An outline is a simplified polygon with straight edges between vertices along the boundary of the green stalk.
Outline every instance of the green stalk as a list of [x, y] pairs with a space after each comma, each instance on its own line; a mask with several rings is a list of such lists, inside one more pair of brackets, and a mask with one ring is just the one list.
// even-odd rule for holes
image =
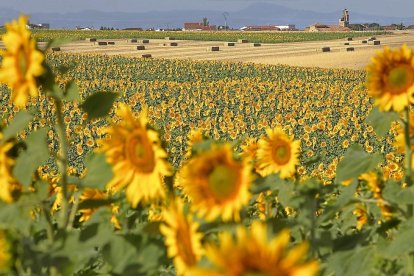
[[[405, 157], [406, 163], [406, 182], [408, 187], [412, 186], [412, 156], [410, 130], [410, 111], [409, 107], [405, 109], [406, 113], [406, 122], [404, 126], [405, 127], [404, 131], [406, 132], [404, 133], [405, 139], [405, 149], [406, 159]], [[414, 208], [413, 209], [413, 204], [407, 204], [407, 213], [409, 217], [412, 217]]]
[[59, 225], [61, 229], [65, 229], [67, 227], [69, 214], [69, 210], [68, 181], [67, 169], [68, 167], [68, 153], [69, 145], [68, 140], [66, 136], [66, 125], [65, 127], [63, 112], [62, 113], [63, 105], [61, 99], [54, 98], [55, 107], [56, 107], [57, 126], [57, 130], [59, 138], [60, 148], [60, 155], [57, 161], [59, 169], [62, 179], [61, 181], [62, 185], [62, 191], [63, 197], [61, 205], [61, 216], [59, 221]]

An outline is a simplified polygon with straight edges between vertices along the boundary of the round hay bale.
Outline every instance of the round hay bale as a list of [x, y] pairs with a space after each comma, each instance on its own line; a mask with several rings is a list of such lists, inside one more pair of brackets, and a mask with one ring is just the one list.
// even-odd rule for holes
[[260, 47], [261, 45], [261, 43], [254, 43], [250, 45], [253, 47]]
[[348, 42], [344, 43], [344, 45], [351, 45], [349, 44], [351, 43]]
[[92, 42], [96, 42], [98, 40], [95, 38], [86, 38], [86, 41]]
[[225, 46], [231, 47], [235, 46], [235, 43], [233, 42], [225, 42], [224, 45]]
[[353, 52], [355, 50], [354, 47], [347, 47], [346, 50], [348, 52]]
[[137, 43], [139, 41], [136, 39], [131, 39], [131, 41], [129, 42], [133, 43]]
[[168, 44], [170, 45], [169, 46], [175, 47], [179, 45], [178, 44], [177, 42], [172, 42]]
[[53, 47], [51, 48], [52, 52], [56, 52], [61, 51], [61, 48], [59, 47]]
[[372, 45], [380, 45], [380, 41], [378, 40], [372, 40], [367, 42], [369, 43], [367, 44]]
[[352, 37], [348, 37], [347, 40], [348, 41], [352, 41], [354, 39]]
[[210, 46], [212, 47], [207, 47], [207, 51], [219, 51], [219, 46]]
[[165, 37], [165, 40], [175, 40], [175, 38], [171, 37]]
[[238, 43], [248, 43], [248, 40], [244, 39], [238, 39]]
[[104, 46], [108, 45], [108, 42], [104, 42], [101, 41], [99, 42], [98, 43], [99, 46]]
[[147, 39], [143, 39], [142, 42], [144, 44], [148, 44], [149, 42], [149, 40]]
[[152, 58], [152, 55], [150, 54], [142, 54], [142, 56], [140, 57], [145, 58]]
[[108, 42], [108, 45], [115, 45], [115, 42]]
[[366, 40], [362, 40], [362, 44], [367, 44], [369, 42]]
[[138, 45], [137, 48], [137, 50], [145, 50], [145, 46], [141, 45]]
[[322, 49], [322, 52], [330, 52], [331, 51], [330, 47], [322, 47], [321, 51]]

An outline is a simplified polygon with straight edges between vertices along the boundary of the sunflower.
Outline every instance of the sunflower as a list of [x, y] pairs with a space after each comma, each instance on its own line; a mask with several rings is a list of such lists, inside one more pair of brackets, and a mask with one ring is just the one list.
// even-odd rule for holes
[[[395, 127], [396, 134], [395, 139], [395, 143], [394, 141], [393, 145], [395, 148], [397, 153], [405, 153], [406, 148], [405, 147], [405, 133], [403, 126], [400, 125], [402, 124], [397, 124]], [[414, 135], [414, 112], [410, 111], [409, 114], [409, 120], [410, 124], [409, 125], [409, 129], [408, 134], [409, 132], [410, 140]], [[411, 144], [411, 149], [414, 150], [414, 144]]]
[[160, 226], [160, 231], [165, 237], [165, 243], [168, 249], [168, 256], [174, 259], [174, 264], [178, 275], [183, 275], [188, 274], [189, 269], [195, 266], [201, 258], [203, 254], [201, 243], [203, 236], [198, 230], [198, 223], [194, 222], [189, 214], [185, 216], [183, 208], [183, 203], [177, 198], [169, 207], [164, 209], [162, 214], [165, 221], [165, 223]]
[[392, 110], [399, 112], [414, 102], [414, 56], [413, 51], [404, 44], [401, 48], [393, 50], [386, 46], [383, 51], [378, 53], [375, 57], [372, 58], [372, 63], [367, 68], [367, 86], [369, 95], [375, 97], [375, 103], [380, 109], [385, 111]]
[[280, 173], [280, 178], [290, 178], [296, 171], [295, 167], [299, 164], [300, 142], [299, 140], [293, 140], [293, 137], [287, 136], [281, 128], [276, 128], [274, 129], [266, 129], [267, 137], [262, 138], [258, 141], [257, 160], [257, 171], [260, 175], [265, 176], [275, 173]]
[[1, 230], [0, 231], [0, 273], [3, 272], [7, 272], [7, 271], [10, 266], [11, 261], [12, 257], [10, 244], [7, 238], [7, 236], [5, 232]]
[[[100, 190], [91, 188], [86, 188], [83, 192], [80, 197], [81, 203], [82, 201], [91, 200], [104, 200], [108, 199], [108, 194]], [[114, 226], [117, 229], [121, 229], [121, 226], [119, 221], [116, 215], [118, 212], [119, 207], [115, 204], [111, 204], [107, 207], [110, 207], [112, 212], [111, 222]], [[79, 222], [83, 222], [88, 221], [93, 214], [97, 209], [95, 208], [89, 208], [87, 209], [81, 209], [78, 211], [82, 214], [79, 220]]]
[[203, 132], [201, 129], [193, 129], [195, 130], [190, 130], [190, 132], [188, 134], [187, 148], [186, 150], [185, 157], [188, 158], [190, 157], [192, 153], [192, 149], [195, 144], [199, 142], [203, 141], [204, 137]]
[[317, 261], [304, 261], [308, 247], [307, 243], [303, 243], [287, 251], [287, 247], [290, 239], [290, 235], [288, 230], [284, 230], [274, 237], [269, 241], [268, 236], [267, 226], [257, 221], [252, 224], [250, 231], [243, 226], [238, 226], [235, 239], [229, 232], [222, 233], [219, 237], [219, 245], [209, 244], [206, 247], [206, 255], [212, 266], [211, 268], [197, 269], [193, 271], [192, 275], [224, 275], [228, 276], [257, 275], [316, 275], [319, 269], [319, 265]]
[[377, 206], [380, 208], [382, 216], [386, 219], [388, 219], [392, 217], [392, 212], [387, 204], [384, 203], [384, 200], [382, 194], [383, 186], [384, 188], [383, 181], [379, 179], [377, 174], [373, 172], [368, 172], [370, 173], [365, 173], [360, 176], [359, 179], [365, 181], [367, 185], [370, 189], [373, 195], [373, 196], [377, 201]]
[[120, 104], [116, 114], [122, 119], [118, 124], [114, 124], [107, 129], [108, 136], [101, 141], [102, 146], [98, 151], [104, 152], [108, 161], [113, 167], [114, 176], [107, 187], [110, 192], [117, 192], [126, 187], [126, 198], [134, 208], [142, 201], [147, 201], [158, 198], [163, 198], [165, 194], [163, 182], [163, 177], [171, 175], [172, 173], [170, 166], [166, 160], [167, 156], [166, 152], [161, 146], [160, 140], [157, 132], [147, 127], [147, 118], [145, 109], [136, 120], [130, 108], [124, 104]]
[[36, 49], [36, 41], [31, 38], [31, 34], [26, 27], [28, 20], [27, 16], [20, 16], [18, 20], [6, 24], [7, 33], [2, 38], [4, 44], [7, 50], [2, 53], [3, 58], [2, 65], [0, 69], [0, 83], [6, 83], [12, 90], [11, 98], [14, 104], [19, 107], [23, 107], [27, 104], [29, 95], [36, 98], [38, 94], [38, 87], [36, 78], [42, 75], [45, 71], [42, 65], [45, 55]]
[[241, 157], [244, 159], [246, 159], [252, 162], [256, 159], [256, 154], [258, 147], [257, 140], [254, 138], [249, 138], [245, 140], [241, 146], [242, 151], [241, 153]]
[[[6, 143], [0, 144], [0, 199], [10, 204], [15, 199], [16, 193], [21, 189], [21, 185], [16, 181], [12, 175], [12, 168], [15, 163], [15, 159], [9, 156], [9, 151], [13, 148], [14, 144], [9, 142], [4, 142]], [[0, 132], [0, 141], [3, 136]]]
[[242, 207], [247, 204], [250, 196], [248, 189], [251, 182], [250, 166], [244, 162], [240, 162], [234, 159], [232, 149], [230, 144], [221, 145], [215, 144], [208, 150], [200, 152], [193, 156], [183, 168], [180, 174], [181, 178], [181, 185], [186, 195], [188, 195], [192, 202], [193, 208], [198, 211], [200, 215], [211, 221], [220, 216], [226, 221], [234, 219], [239, 221], [240, 217], [239, 212]]
[[356, 208], [353, 212], [357, 219], [357, 224], [356, 226], [357, 230], [361, 230], [363, 226], [367, 223], [368, 219], [367, 211], [366, 210], [365, 206], [358, 204]]

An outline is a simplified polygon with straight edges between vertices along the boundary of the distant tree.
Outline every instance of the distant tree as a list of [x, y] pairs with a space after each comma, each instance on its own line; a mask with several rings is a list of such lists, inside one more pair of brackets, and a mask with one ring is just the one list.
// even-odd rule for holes
[[381, 28], [380, 24], [376, 23], [370, 23], [369, 26], [369, 28], [374, 29], [380, 29]]
[[396, 29], [399, 30], [404, 30], [406, 28], [402, 22], [396, 26]]
[[202, 24], [204, 25], [202, 26], [209, 26], [209, 22], [207, 17], [204, 17], [203, 20]]

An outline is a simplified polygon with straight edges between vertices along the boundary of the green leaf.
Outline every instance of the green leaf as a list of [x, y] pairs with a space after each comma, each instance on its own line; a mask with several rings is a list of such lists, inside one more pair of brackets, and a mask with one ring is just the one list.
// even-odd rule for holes
[[407, 188], [401, 189], [401, 191], [397, 193], [397, 197], [399, 205], [400, 204], [413, 204], [414, 202], [414, 186], [412, 186]]
[[66, 86], [64, 99], [68, 101], [78, 101], [80, 100], [80, 96], [78, 87], [75, 81], [70, 81]]
[[396, 203], [399, 204], [400, 202], [399, 194], [402, 190], [401, 184], [396, 182], [391, 181], [387, 181], [384, 186], [384, 188], [382, 194], [385, 200], [392, 203]]
[[88, 119], [90, 120], [91, 119], [105, 117], [109, 112], [112, 107], [114, 102], [118, 96], [118, 94], [117, 93], [109, 92], [98, 92], [89, 96], [84, 102], [81, 106], [81, 107], [88, 115]]
[[363, 173], [371, 171], [376, 168], [378, 164], [383, 160], [381, 154], [377, 153], [371, 155], [364, 151], [360, 145], [355, 144], [350, 147], [346, 153], [344, 157], [339, 163], [337, 169], [337, 173], [335, 181], [339, 183], [343, 181], [359, 177]]
[[414, 239], [414, 220], [412, 217], [411, 219], [405, 222], [400, 226], [400, 230], [395, 235], [395, 239], [391, 242], [386, 251], [386, 253], [390, 258], [403, 255], [412, 252], [414, 252], [414, 247], [412, 246], [412, 242]]
[[14, 177], [23, 185], [30, 185], [32, 178], [33, 174], [37, 169], [40, 166], [49, 159], [49, 151], [47, 143], [47, 136], [48, 128], [43, 128], [29, 135], [26, 141], [27, 149], [21, 153], [17, 159], [13, 172]]
[[83, 185], [87, 187], [102, 189], [103, 190], [108, 182], [112, 179], [113, 176], [112, 167], [107, 163], [105, 155], [102, 153], [92, 153], [85, 158], [85, 166], [87, 167], [87, 171], [86, 175], [82, 181]]
[[18, 133], [26, 128], [33, 117], [33, 115], [26, 111], [20, 111], [20, 112], [16, 114], [13, 120], [7, 127], [3, 132], [3, 137], [2, 141], [6, 141], [11, 138], [15, 137]]
[[374, 130], [378, 136], [383, 137], [387, 134], [390, 129], [391, 125], [391, 123], [399, 119], [399, 117], [398, 113], [392, 112], [383, 112], [379, 111], [378, 107], [374, 107], [371, 111], [366, 120], [366, 123], [370, 125], [374, 128]]
[[340, 209], [347, 205], [353, 198], [355, 195], [356, 189], [358, 185], [358, 183], [355, 179], [349, 186], [343, 187], [340, 188], [340, 193], [337, 199], [337, 200], [336, 204], [338, 209]]
[[[103, 254], [105, 259], [112, 267], [112, 271], [115, 273], [122, 274], [126, 268], [130, 265], [138, 263], [137, 259], [138, 253], [137, 248], [133, 245], [125, 240], [125, 238], [121, 236], [114, 236], [110, 242], [110, 243], [106, 245], [103, 249]], [[134, 243], [138, 244], [142, 243], [142, 239], [138, 235]]]
[[374, 249], [370, 247], [359, 247], [353, 250], [336, 252], [329, 258], [328, 263], [328, 271], [327, 275], [341, 275], [345, 276], [347, 275], [351, 276], [358, 275], [372, 275], [371, 270], [370, 270], [373, 266], [375, 259], [376, 255]]

